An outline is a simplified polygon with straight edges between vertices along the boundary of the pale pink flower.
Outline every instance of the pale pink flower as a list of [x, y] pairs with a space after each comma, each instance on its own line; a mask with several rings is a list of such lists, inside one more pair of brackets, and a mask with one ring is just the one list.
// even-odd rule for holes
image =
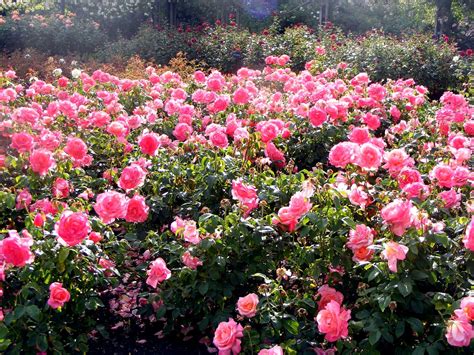
[[392, 241], [387, 242], [389, 243], [384, 243], [384, 249], [382, 253], [383, 258], [387, 260], [390, 271], [397, 272], [397, 260], [405, 260], [408, 251], [408, 247], [405, 246]]

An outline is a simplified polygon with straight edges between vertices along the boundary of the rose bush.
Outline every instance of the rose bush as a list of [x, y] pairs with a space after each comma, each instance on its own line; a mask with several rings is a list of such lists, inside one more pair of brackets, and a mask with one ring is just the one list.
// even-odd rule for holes
[[290, 56], [270, 56], [263, 71], [241, 68], [236, 75], [197, 72], [187, 81], [174, 72], [157, 73], [150, 67], [142, 80], [121, 79], [99, 70], [90, 75], [76, 71], [73, 80], [62, 77], [49, 83], [39, 80], [24, 83], [10, 70], [0, 76], [0, 239], [0, 350], [7, 353], [68, 352], [87, 351], [87, 344], [95, 339], [120, 337], [124, 332], [195, 339], [220, 353], [327, 353], [382, 352], [413, 353], [472, 352], [473, 225], [472, 172], [473, 108], [463, 95], [446, 92], [439, 102], [429, 101], [426, 88], [409, 79], [374, 83], [366, 73], [354, 74], [343, 64], [320, 71], [315, 65], [297, 74], [290, 69]]

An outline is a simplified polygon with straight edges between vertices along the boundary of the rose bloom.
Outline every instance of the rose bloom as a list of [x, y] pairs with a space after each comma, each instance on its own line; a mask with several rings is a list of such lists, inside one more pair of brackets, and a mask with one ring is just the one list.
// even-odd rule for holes
[[463, 298], [461, 301], [460, 308], [467, 318], [472, 322], [474, 319], [474, 296], [470, 296]]
[[160, 146], [159, 137], [156, 133], [150, 132], [152, 133], [147, 133], [143, 135], [139, 138], [138, 144], [140, 147], [143, 154], [147, 154], [148, 155], [153, 156], [156, 154], [157, 150]]
[[402, 169], [406, 167], [410, 167], [414, 165], [414, 160], [402, 149], [396, 149], [384, 153], [384, 159], [386, 163], [383, 167], [388, 170], [392, 177], [396, 177]]
[[52, 195], [56, 198], [66, 198], [68, 197], [70, 192], [70, 188], [69, 184], [67, 180], [61, 178], [57, 178], [54, 182], [53, 184], [52, 191]]
[[87, 145], [86, 145], [82, 139], [78, 138], [75, 138], [69, 137], [66, 146], [64, 149], [64, 153], [65, 152], [75, 160], [81, 160], [87, 155], [88, 149]]
[[136, 195], [129, 200], [127, 207], [127, 212], [124, 219], [128, 222], [137, 223], [141, 223], [146, 221], [148, 217], [149, 207], [146, 205], [144, 196]]
[[147, 272], [148, 277], [146, 283], [156, 289], [158, 283], [165, 281], [171, 277], [171, 271], [167, 267], [165, 262], [162, 258], [158, 258], [150, 264], [150, 268]]
[[402, 169], [397, 177], [397, 180], [399, 185], [402, 189], [409, 184], [423, 181], [421, 175], [417, 170], [412, 168], [407, 167]]
[[257, 311], [257, 307], [259, 300], [258, 296], [254, 293], [251, 293], [244, 297], [239, 297], [238, 301], [237, 302], [237, 309], [240, 315], [250, 318], [254, 317], [255, 316]]
[[89, 234], [88, 239], [92, 241], [92, 242], [96, 244], [100, 242], [103, 238], [103, 236], [99, 233], [94, 231]]
[[464, 246], [468, 249], [474, 252], [474, 216], [473, 216], [466, 230], [466, 233], [463, 239]]
[[233, 198], [239, 201], [245, 210], [244, 217], [247, 217], [252, 210], [258, 207], [258, 202], [259, 200], [257, 195], [257, 191], [255, 187], [250, 185], [244, 184], [240, 178], [239, 179], [232, 181], [232, 194]]
[[308, 115], [308, 117], [310, 121], [311, 124], [316, 127], [322, 126], [327, 120], [327, 116], [326, 112], [322, 109], [318, 107], [313, 107], [309, 110]]
[[346, 245], [349, 249], [353, 250], [353, 251], [362, 247], [367, 247], [372, 245], [374, 237], [374, 230], [369, 227], [363, 224], [358, 224], [355, 228], [350, 230], [349, 235], [349, 239]]
[[30, 206], [32, 199], [32, 197], [28, 189], [22, 189], [18, 194], [16, 198], [16, 204], [15, 208], [18, 210], [20, 210], [24, 208], [28, 208]]
[[326, 305], [325, 309], [321, 310], [317, 315], [316, 320], [318, 324], [318, 331], [325, 334], [325, 339], [330, 342], [334, 342], [340, 339], [348, 336], [348, 322], [351, 317], [351, 311], [344, 308], [336, 301], [332, 300]]
[[185, 123], [178, 123], [173, 131], [173, 135], [180, 141], [184, 141], [192, 134], [193, 130], [193, 128], [189, 125]]
[[397, 273], [397, 260], [405, 260], [408, 251], [408, 247], [405, 246], [392, 241], [383, 244], [385, 249], [382, 252], [382, 257], [387, 260], [388, 260], [388, 264], [390, 271]]
[[120, 218], [124, 218], [127, 213], [128, 200], [125, 195], [114, 191], [108, 191], [98, 195], [94, 207], [95, 212], [99, 215], [103, 223], [107, 224], [112, 223], [115, 219]]
[[279, 346], [277, 345], [269, 349], [263, 349], [259, 351], [258, 355], [282, 355], [284, 354], [283, 349]]
[[240, 87], [234, 92], [233, 97], [233, 102], [236, 104], [243, 104], [241, 105], [247, 104], [250, 100], [250, 96], [248, 92], [245, 88]]
[[11, 146], [12, 148], [17, 150], [20, 153], [30, 152], [32, 149], [34, 145], [34, 138], [30, 134], [23, 132], [19, 133], [16, 133], [12, 135], [11, 140], [12, 141]]
[[461, 315], [449, 321], [446, 330], [446, 338], [449, 344], [456, 347], [466, 347], [470, 345], [471, 341], [474, 337], [474, 329], [469, 320], [465, 315]]
[[349, 164], [354, 162], [356, 157], [358, 154], [358, 150], [359, 148], [357, 144], [352, 142], [342, 142], [337, 144], [330, 150], [329, 157], [329, 161], [332, 166], [344, 168]]
[[42, 176], [47, 175], [48, 171], [55, 167], [55, 161], [51, 152], [47, 150], [43, 149], [37, 149], [32, 152], [30, 156], [29, 160], [32, 170]]
[[270, 142], [266, 144], [265, 151], [265, 156], [269, 158], [278, 168], [283, 168], [286, 164], [286, 162], [284, 154], [271, 142]]
[[181, 259], [182, 261], [185, 265], [186, 266], [193, 270], [197, 269], [197, 267], [203, 265], [202, 261], [197, 257], [193, 257], [189, 251], [187, 251], [182, 255]]
[[55, 229], [61, 243], [70, 246], [74, 246], [81, 243], [88, 235], [91, 229], [88, 217], [85, 213], [81, 212], [64, 211], [61, 216], [59, 221], [55, 224]]
[[184, 228], [182, 232], [183, 234], [184, 240], [188, 242], [196, 245], [200, 243], [201, 239], [200, 240], [199, 230], [197, 229], [196, 222], [194, 221], [186, 221], [184, 225]]
[[228, 145], [228, 140], [227, 136], [225, 132], [221, 130], [217, 130], [209, 134], [209, 139], [212, 145], [219, 148], [226, 148]]
[[350, 202], [355, 205], [359, 206], [364, 209], [369, 203], [369, 195], [365, 192], [361, 186], [357, 186], [355, 184], [351, 186], [351, 189], [348, 195]]
[[331, 302], [331, 301], [335, 301], [339, 304], [342, 304], [344, 296], [340, 292], [326, 284], [325, 284], [318, 289], [318, 296], [320, 296], [320, 299], [318, 303], [318, 309], [321, 310], [325, 308], [327, 304]]
[[363, 144], [369, 142], [370, 140], [370, 134], [368, 128], [356, 127], [352, 129], [352, 130], [348, 137], [351, 142], [359, 144]]
[[63, 288], [61, 283], [55, 282], [50, 285], [49, 289], [50, 291], [50, 295], [48, 300], [47, 303], [51, 308], [56, 309], [63, 306], [64, 304], [70, 300], [70, 293], [64, 288]]
[[228, 322], [221, 322], [218, 326], [215, 332], [213, 341], [214, 345], [218, 348], [220, 354], [227, 355], [234, 354], [239, 354], [241, 350], [241, 340], [239, 339], [243, 337], [243, 327], [239, 324], [235, 322], [231, 317]]
[[391, 230], [394, 234], [398, 236], [402, 236], [405, 232], [407, 228], [411, 227], [413, 223], [412, 205], [411, 201], [405, 201], [397, 199], [390, 203], [381, 210], [381, 215], [383, 219], [386, 223], [390, 225]]
[[20, 237], [17, 231], [11, 229], [8, 233], [8, 237], [0, 241], [0, 259], [2, 258], [6, 263], [11, 264], [17, 267], [22, 267], [33, 262], [34, 258], [34, 254], [31, 252], [30, 248], [33, 244], [33, 240], [29, 234], [24, 234], [24, 237]]
[[123, 169], [118, 184], [118, 186], [128, 192], [129, 191], [141, 186], [142, 186], [145, 180], [146, 174], [142, 167], [137, 164], [131, 164], [131, 165]]
[[460, 206], [462, 195], [457, 193], [454, 189], [450, 189], [450, 190], [439, 193], [438, 196], [443, 202], [445, 208], [449, 209], [452, 208], [456, 208]]
[[430, 177], [437, 180], [437, 184], [441, 187], [444, 187], [449, 188], [453, 187], [453, 181], [454, 171], [448, 165], [442, 164], [438, 164], [430, 173]]
[[365, 143], [360, 146], [357, 162], [360, 167], [368, 169], [378, 169], [381, 164], [382, 160], [382, 154], [379, 148], [371, 143]]

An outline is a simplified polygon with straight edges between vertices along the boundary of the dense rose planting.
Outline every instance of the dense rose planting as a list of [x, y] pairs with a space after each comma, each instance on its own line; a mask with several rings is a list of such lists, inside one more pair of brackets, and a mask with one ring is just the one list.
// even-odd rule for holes
[[235, 76], [198, 72], [188, 82], [172, 71], [159, 75], [150, 67], [144, 80], [121, 79], [104, 72], [82, 73], [52, 82], [18, 80], [11, 71], [0, 75], [0, 282], [0, 350], [9, 352], [86, 351], [88, 341], [133, 329], [160, 337], [171, 334], [187, 340], [194, 338], [221, 354], [254, 353], [351, 353], [363, 350], [432, 353], [472, 350], [474, 304], [472, 290], [474, 238], [472, 187], [473, 108], [461, 94], [445, 93], [439, 102], [429, 102], [426, 89], [407, 79], [373, 84], [367, 74], [351, 75], [345, 64], [318, 73], [312, 66], [298, 74], [288, 69], [291, 57], [270, 57], [263, 71], [241, 68]]

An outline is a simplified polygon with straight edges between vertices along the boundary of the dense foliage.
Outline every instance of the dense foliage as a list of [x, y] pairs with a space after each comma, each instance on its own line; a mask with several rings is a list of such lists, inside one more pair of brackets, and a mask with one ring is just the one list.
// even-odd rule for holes
[[472, 148], [474, 131], [473, 108], [462, 95], [445, 92], [439, 103], [428, 100], [426, 88], [409, 79], [376, 83], [365, 73], [354, 74], [343, 62], [333, 69], [323, 69], [317, 59], [325, 55], [322, 47], [317, 47], [318, 57], [299, 73], [292, 72], [290, 56], [269, 56], [262, 71], [242, 68], [229, 77], [215, 71], [207, 74], [198, 71], [187, 81], [174, 72], [157, 73], [150, 67], [142, 80], [121, 79], [99, 70], [90, 75], [75, 69], [69, 79], [57, 72], [57, 79], [49, 83], [38, 80], [23, 82], [11, 70], [0, 75], [0, 174], [0, 277], [1, 283], [0, 350], [10, 354], [86, 351], [89, 339], [119, 336], [124, 331], [194, 339], [223, 353], [330, 353], [335, 350], [341, 353], [441, 353], [472, 352], [474, 242]]
[[[109, 39], [98, 23], [71, 15], [66, 16], [60, 15], [48, 16], [14, 14], [4, 19], [0, 18], [0, 36], [2, 49], [9, 52], [30, 48], [51, 55], [72, 55], [87, 61], [91, 59], [109, 63], [114, 57], [126, 60], [137, 55], [146, 60], [151, 60], [160, 65], [166, 64], [180, 52], [184, 53], [188, 59], [197, 61], [208, 67], [234, 73], [243, 65], [256, 69], [263, 69], [266, 56], [289, 54], [292, 59], [292, 70], [303, 70], [306, 62], [314, 58], [314, 43], [319, 42], [326, 54], [317, 59], [323, 67], [335, 66], [340, 62], [346, 62], [357, 72], [367, 72], [377, 81], [402, 78], [412, 78], [429, 89], [433, 97], [439, 98], [445, 90], [463, 90], [462, 84], [472, 77], [473, 52], [469, 49], [460, 51], [454, 43], [447, 38], [438, 41], [425, 34], [407, 35], [397, 37], [374, 31], [361, 36], [343, 34], [341, 30], [328, 25], [315, 32], [307, 27], [301, 26], [282, 28], [281, 23], [277, 20], [267, 29], [259, 33], [252, 33], [232, 22], [228, 25], [210, 25], [205, 23], [194, 27], [186, 26], [175, 28], [155, 28], [149, 25], [143, 25], [132, 38]], [[39, 57], [38, 64], [43, 65]]]

